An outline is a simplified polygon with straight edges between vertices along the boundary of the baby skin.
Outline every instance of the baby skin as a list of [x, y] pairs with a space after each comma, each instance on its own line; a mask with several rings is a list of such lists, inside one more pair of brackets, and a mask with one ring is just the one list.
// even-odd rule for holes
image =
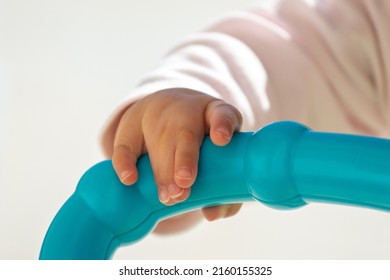
[[[138, 173], [136, 165], [137, 160], [143, 153], [148, 153], [150, 158], [152, 168], [158, 190], [159, 200], [169, 206], [185, 200], [189, 197], [191, 188], [196, 179], [198, 168], [199, 150], [204, 136], [208, 134], [215, 145], [223, 146], [229, 143], [234, 132], [240, 129], [242, 122], [242, 116], [237, 109], [221, 100], [199, 92], [186, 89], [171, 89], [160, 91], [150, 95], [132, 104], [124, 113], [117, 127], [114, 139], [110, 149], [106, 149], [106, 155], [111, 156], [115, 171], [123, 184], [130, 186], [138, 180]], [[232, 216], [239, 211], [241, 204], [232, 204], [205, 208], [200, 211], [194, 211], [160, 222], [154, 232], [162, 234], [181, 231], [190, 228], [203, 218], [211, 221]]]

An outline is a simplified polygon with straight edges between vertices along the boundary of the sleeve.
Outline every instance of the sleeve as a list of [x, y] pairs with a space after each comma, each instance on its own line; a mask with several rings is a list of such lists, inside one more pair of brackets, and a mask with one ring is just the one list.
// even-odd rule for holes
[[247, 11], [232, 12], [221, 17], [203, 31], [188, 37], [175, 46], [160, 63], [157, 67], [145, 76], [108, 121], [102, 136], [103, 146], [113, 142], [114, 132], [125, 109], [138, 99], [163, 89], [176, 88], [185, 88], [199, 91], [224, 100], [239, 109], [244, 119], [243, 130], [255, 130], [268, 123], [281, 120], [294, 120], [305, 124], [317, 130], [388, 136], [388, 114], [389, 98], [390, 32], [387, 28], [390, 24], [390, 1], [350, 0], [294, 1], [284, 0], [272, 2], [269, 6], [259, 6]]

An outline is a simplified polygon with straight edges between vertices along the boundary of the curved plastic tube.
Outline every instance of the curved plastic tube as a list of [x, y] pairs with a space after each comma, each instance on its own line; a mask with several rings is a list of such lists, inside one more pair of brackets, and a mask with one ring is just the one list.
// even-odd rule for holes
[[306, 127], [292, 122], [279, 122], [267, 126], [255, 133], [237, 133], [226, 147], [218, 147], [212, 144], [209, 138], [205, 139], [201, 149], [198, 176], [189, 198], [184, 202], [171, 206], [165, 206], [159, 202], [151, 168], [147, 154], [140, 158], [138, 164], [140, 179], [134, 187], [124, 187], [118, 179], [112, 167], [111, 161], [104, 161], [94, 166], [83, 175], [75, 192], [63, 206], [54, 219], [47, 233], [41, 250], [40, 259], [109, 259], [119, 246], [137, 241], [148, 234], [159, 220], [181, 213], [203, 207], [221, 204], [257, 200], [269, 206], [280, 209], [296, 208], [312, 201], [349, 204], [390, 211], [390, 141], [378, 138], [339, 134], [313, 132]]

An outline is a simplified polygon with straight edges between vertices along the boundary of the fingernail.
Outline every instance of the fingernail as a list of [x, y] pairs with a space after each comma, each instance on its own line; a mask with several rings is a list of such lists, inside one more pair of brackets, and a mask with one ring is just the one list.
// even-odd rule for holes
[[120, 175], [120, 180], [123, 182], [130, 176], [132, 172], [129, 171], [129, 170], [125, 170], [121, 172]]
[[184, 191], [184, 189], [172, 184], [173, 185], [169, 185], [168, 188], [169, 197], [173, 199], [177, 198], [177, 197], [181, 196]]
[[180, 168], [176, 173], [176, 177], [179, 179], [183, 179], [188, 180], [192, 179], [192, 173], [190, 169], [188, 168]]
[[167, 188], [165, 187], [160, 187], [159, 194], [160, 201], [165, 204], [169, 201], [170, 196]]
[[231, 135], [229, 130], [225, 127], [224, 126], [220, 127], [216, 129], [216, 133], [228, 140], [232, 139], [231, 138]]

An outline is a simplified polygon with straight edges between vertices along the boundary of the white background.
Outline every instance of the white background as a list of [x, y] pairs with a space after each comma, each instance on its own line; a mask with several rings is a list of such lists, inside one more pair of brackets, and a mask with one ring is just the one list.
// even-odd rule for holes
[[[200, 29], [216, 16], [225, 11], [249, 7], [254, 2], [250, 0], [199, 1], [179, 0], [112, 0], [100, 1], [0, 0], [0, 259], [36, 259], [45, 233], [53, 217], [61, 205], [73, 192], [80, 177], [86, 169], [103, 158], [98, 143], [100, 129], [110, 113], [143, 74], [149, 70], [174, 43], [185, 35]], [[390, 213], [350, 207], [313, 204], [294, 211], [277, 211], [255, 203], [246, 205], [236, 217], [212, 223], [204, 222], [195, 229], [183, 234], [166, 237], [149, 236], [137, 244], [120, 249], [114, 257], [118, 259], [390, 259]]]

